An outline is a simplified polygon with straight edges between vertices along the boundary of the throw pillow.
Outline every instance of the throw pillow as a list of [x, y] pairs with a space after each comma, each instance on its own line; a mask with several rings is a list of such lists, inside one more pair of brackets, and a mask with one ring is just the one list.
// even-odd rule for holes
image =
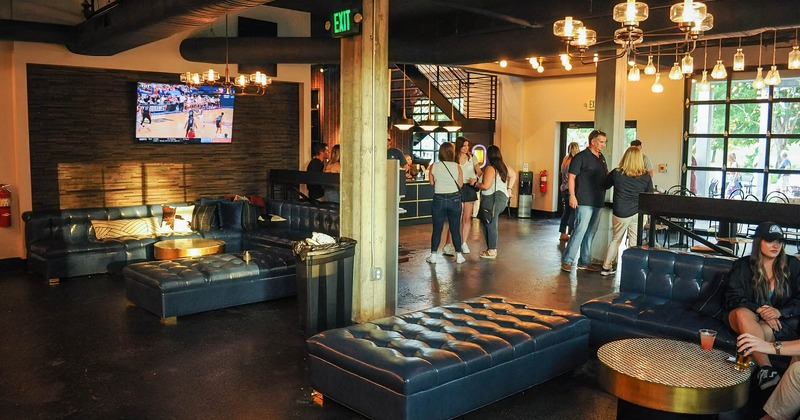
[[219, 214], [220, 225], [222, 229], [235, 230], [242, 230], [242, 215], [245, 202], [243, 201], [234, 201], [228, 202], [222, 201], [216, 204]]
[[254, 194], [249, 196], [250, 203], [256, 205], [261, 209], [260, 212], [262, 215], [266, 213], [266, 201], [261, 197], [257, 195]]
[[167, 225], [171, 230], [174, 226], [174, 221], [176, 213], [176, 209], [177, 208], [165, 205], [162, 205], [162, 225]]
[[192, 215], [191, 226], [192, 230], [200, 232], [208, 232], [219, 227], [217, 205], [196, 205]]
[[194, 211], [195, 205], [190, 206], [180, 206], [176, 207], [175, 217], [172, 228], [174, 232], [179, 233], [192, 233], [191, 226], [192, 216]]
[[95, 232], [95, 236], [98, 240], [113, 239], [134, 236], [151, 236], [155, 234], [157, 228], [156, 217], [149, 218], [129, 219], [107, 220], [92, 220], [91, 223]]
[[728, 274], [718, 274], [710, 281], [704, 282], [701, 286], [698, 299], [693, 306], [693, 310], [714, 318], [723, 322], [723, 314], [725, 294], [728, 278]]
[[247, 231], [255, 231], [258, 227], [258, 219], [261, 211], [259, 206], [249, 203], [245, 203], [242, 209], [242, 227]]

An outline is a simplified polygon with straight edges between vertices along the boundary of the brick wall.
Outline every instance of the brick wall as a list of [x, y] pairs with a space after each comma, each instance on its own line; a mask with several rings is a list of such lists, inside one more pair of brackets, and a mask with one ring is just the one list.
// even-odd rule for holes
[[136, 81], [178, 83], [178, 74], [39, 65], [28, 64], [28, 92], [33, 210], [42, 210], [182, 202], [195, 200], [200, 196], [216, 196], [229, 193], [267, 195], [267, 169], [296, 169], [299, 164], [299, 84], [274, 82], [264, 96], [236, 97], [231, 144], [137, 144], [135, 140], [135, 97]]

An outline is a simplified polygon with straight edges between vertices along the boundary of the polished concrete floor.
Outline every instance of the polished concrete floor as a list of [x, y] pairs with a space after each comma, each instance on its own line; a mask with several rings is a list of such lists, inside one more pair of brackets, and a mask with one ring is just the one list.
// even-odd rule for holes
[[[0, 272], [0, 418], [161, 419], [207, 418], [212, 419], [361, 419], [358, 414], [329, 400], [317, 405], [309, 388], [304, 337], [298, 329], [297, 299], [289, 298], [180, 317], [175, 325], [162, 325], [155, 316], [127, 302], [122, 278], [110, 275], [69, 278], [54, 287], [21, 271]], [[401, 313], [490, 293], [504, 295], [533, 305], [577, 311], [582, 301], [617, 290], [617, 279], [587, 272], [561, 273], [557, 220], [500, 219], [499, 257], [495, 260], [479, 259], [478, 252], [484, 248], [477, 225], [467, 241], [473, 251], [464, 265], [456, 265], [451, 256], [434, 266], [424, 262], [429, 250], [430, 224], [401, 228], [401, 246], [410, 259], [400, 264], [398, 304]], [[464, 419], [615, 419], [617, 400], [599, 388], [595, 380], [596, 361], [591, 361], [582, 368], [468, 414]]]

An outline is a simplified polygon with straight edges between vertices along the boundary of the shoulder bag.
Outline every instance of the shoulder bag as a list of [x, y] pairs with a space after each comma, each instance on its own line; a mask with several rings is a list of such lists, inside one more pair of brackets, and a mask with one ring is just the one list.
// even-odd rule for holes
[[[469, 201], [477, 201], [477, 193], [471, 185], [464, 183], [459, 190], [460, 196], [462, 202]], [[442, 164], [448, 172], [451, 177], [456, 185], [458, 187], [458, 183], [454, 177], [452, 173], [446, 165], [445, 162], [441, 162]], [[472, 198], [468, 195], [464, 195], [469, 192], [464, 188], [466, 187], [472, 190]]]
[[[477, 214], [477, 218], [483, 223], [487, 224], [487, 225], [491, 223], [493, 219], [495, 210], [495, 199], [494, 192], [496, 192], [497, 180], [496, 181], [497, 174], [495, 174], [494, 187], [493, 194], [490, 196], [485, 196], [481, 203]], [[486, 201], [486, 197], [492, 197], [492, 203], [491, 208], [485, 205]]]

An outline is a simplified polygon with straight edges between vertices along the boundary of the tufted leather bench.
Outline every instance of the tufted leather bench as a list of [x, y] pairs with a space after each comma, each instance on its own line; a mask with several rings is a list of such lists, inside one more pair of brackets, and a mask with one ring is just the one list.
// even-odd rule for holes
[[164, 320], [184, 315], [289, 296], [296, 294], [295, 268], [294, 258], [289, 250], [269, 247], [250, 250], [251, 262], [245, 263], [239, 254], [223, 254], [167, 261], [151, 261], [132, 264], [123, 269], [128, 299], [135, 304], [159, 316]]
[[533, 308], [525, 304], [508, 301], [504, 297], [487, 295], [456, 303], [323, 332], [308, 339], [310, 381], [313, 388], [326, 396], [371, 418], [380, 419], [443, 419], [455, 417], [508, 396], [578, 367], [587, 360], [590, 322], [581, 315], [565, 311]]

